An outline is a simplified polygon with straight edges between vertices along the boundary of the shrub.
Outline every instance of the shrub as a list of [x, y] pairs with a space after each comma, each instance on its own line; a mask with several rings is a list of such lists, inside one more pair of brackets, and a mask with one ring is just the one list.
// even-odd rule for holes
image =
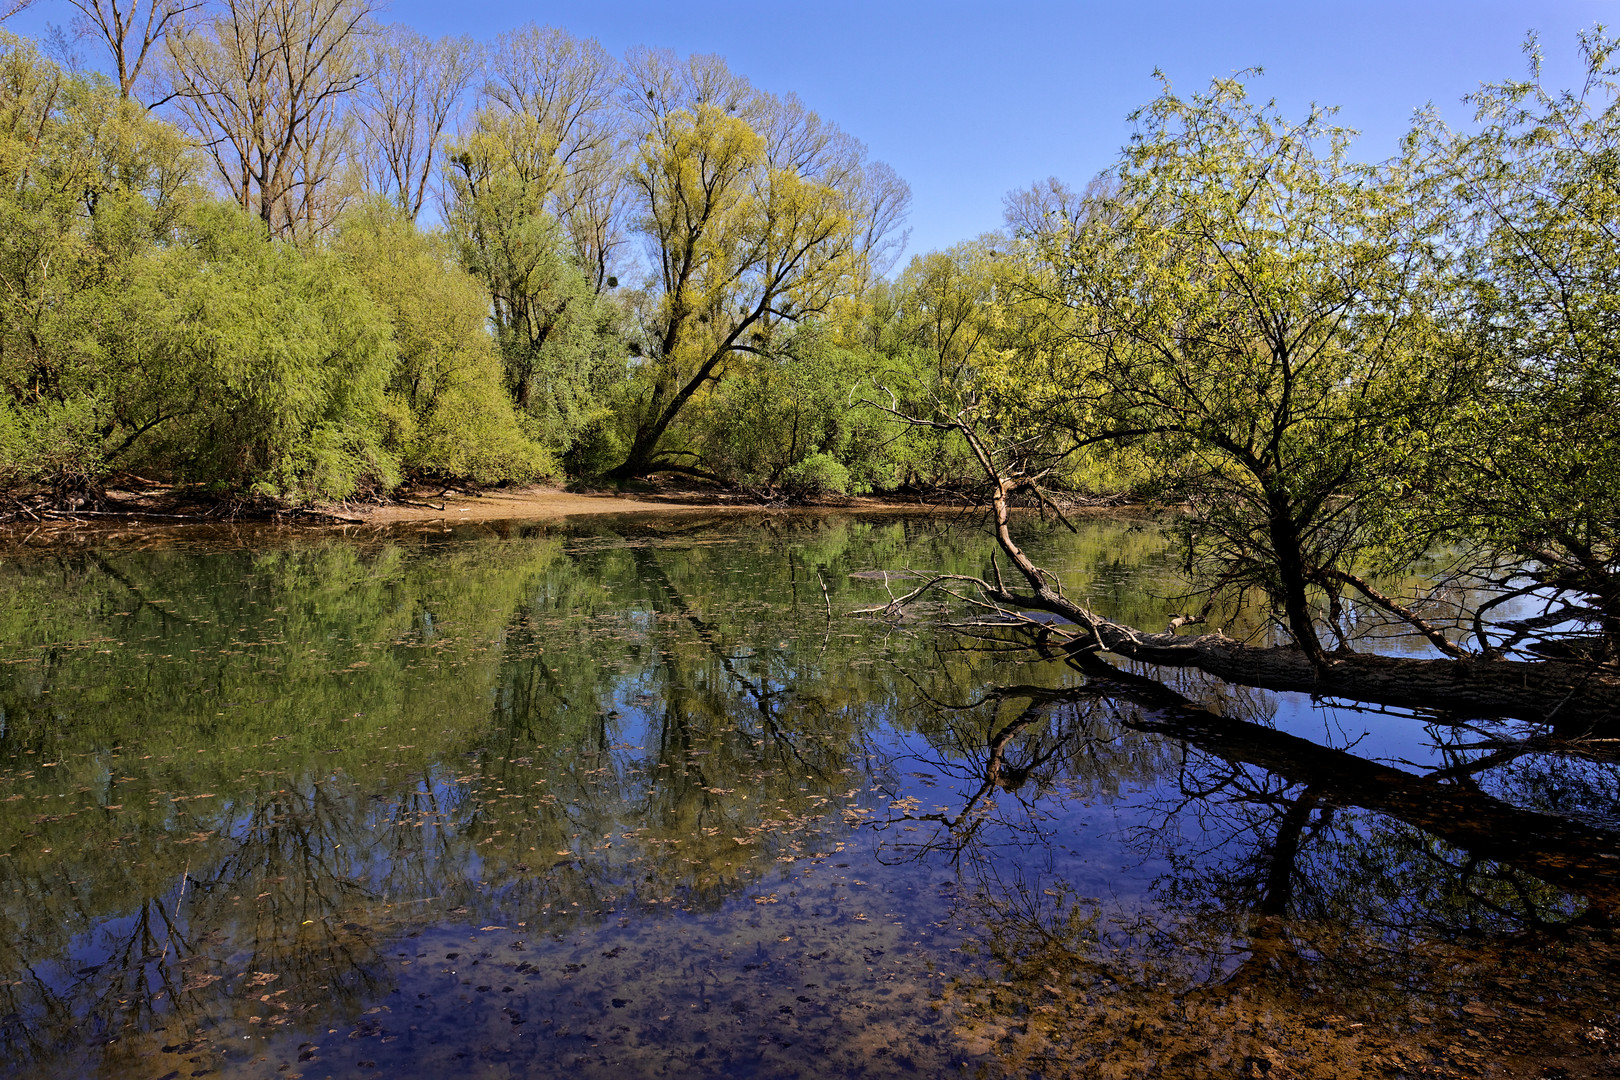
[[409, 471], [468, 478], [482, 483], [531, 480], [558, 472], [554, 457], [525, 431], [505, 389], [501, 358], [488, 329], [488, 299], [478, 281], [456, 265], [449, 243], [440, 235], [421, 232], [395, 208], [373, 202], [346, 216], [334, 245], [342, 261], [389, 323], [395, 360], [387, 388], [391, 447]]
[[850, 490], [851, 477], [849, 469], [830, 455], [819, 451], [808, 456], [786, 469], [781, 476], [780, 489], [788, 495], [800, 498], [831, 494], [847, 495]]

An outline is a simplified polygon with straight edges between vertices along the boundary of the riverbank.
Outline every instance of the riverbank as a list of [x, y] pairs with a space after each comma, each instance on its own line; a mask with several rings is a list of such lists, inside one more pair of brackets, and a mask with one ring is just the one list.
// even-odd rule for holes
[[293, 537], [330, 534], [385, 535], [399, 531], [450, 531], [463, 524], [498, 529], [518, 523], [561, 523], [571, 520], [614, 517], [688, 517], [754, 514], [956, 514], [966, 509], [961, 505], [900, 498], [835, 497], [804, 505], [769, 505], [745, 495], [691, 488], [656, 488], [635, 492], [572, 492], [553, 487], [535, 485], [473, 492], [414, 491], [384, 503], [352, 503], [291, 508], [268, 505], [231, 512], [223, 506], [190, 499], [169, 489], [109, 490], [108, 509], [47, 510], [37, 507], [0, 522], [0, 551], [106, 545], [139, 547], [177, 543], [281, 543]]
[[625, 513], [755, 512], [766, 510], [789, 510], [878, 512], [936, 512], [961, 508], [916, 500], [863, 497], [833, 497], [813, 503], [792, 506], [763, 503], [752, 496], [692, 488], [656, 488], [641, 492], [574, 492], [538, 485], [442, 497], [427, 497], [420, 493], [385, 504], [370, 506], [346, 506], [331, 512], [367, 524], [430, 521], [443, 522], [542, 519]]
[[[549, 522], [616, 516], [844, 515], [957, 515], [976, 511], [959, 498], [906, 496], [831, 496], [800, 504], [762, 502], [754, 495], [693, 486], [646, 486], [643, 490], [576, 492], [542, 484], [464, 492], [430, 488], [406, 492], [385, 502], [326, 504], [307, 507], [283, 507], [272, 504], [232, 508], [163, 486], [109, 488], [106, 509], [46, 509], [11, 500], [10, 512], [0, 519], [0, 551], [103, 544], [136, 545], [194, 540], [205, 542], [280, 542], [292, 536], [338, 532], [378, 534], [415, 529], [450, 530], [461, 524], [500, 528], [500, 523]], [[1065, 507], [1065, 512], [1077, 516], [1141, 514], [1144, 506], [1108, 500]]]

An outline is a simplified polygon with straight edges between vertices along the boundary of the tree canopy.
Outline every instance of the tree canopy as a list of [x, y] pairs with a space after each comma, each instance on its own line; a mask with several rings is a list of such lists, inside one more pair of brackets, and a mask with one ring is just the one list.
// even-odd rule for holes
[[[488, 42], [422, 39], [357, 0], [126, 3], [79, 4], [82, 32], [105, 48], [113, 78], [62, 71], [19, 39], [5, 40], [0, 91], [0, 474], [51, 501], [98, 501], [109, 477], [136, 471], [226, 497], [304, 502], [384, 493], [405, 482], [629, 481], [661, 473], [778, 496], [972, 487], [989, 467], [1008, 498], [1127, 494], [1171, 504], [1206, 607], [1263, 602], [1281, 636], [1321, 668], [1371, 621], [1393, 621], [1446, 654], [1508, 655], [1548, 640], [1587, 658], [1620, 656], [1614, 413], [1616, 91], [1610, 39], [1585, 36], [1586, 84], [1562, 93], [1531, 77], [1484, 87], [1464, 131], [1426, 115], [1386, 161], [1370, 161], [1324, 107], [1293, 117], [1253, 97], [1254, 72], [1159, 96], [1130, 117], [1132, 132], [1113, 167], [1081, 187], [1050, 179], [1008, 197], [1004, 228], [900, 264], [908, 187], [857, 140], [794, 96], [763, 92], [718, 59], [635, 48], [620, 58], [559, 28], [524, 26]], [[1397, 598], [1377, 582], [1444, 545], [1450, 591]]]

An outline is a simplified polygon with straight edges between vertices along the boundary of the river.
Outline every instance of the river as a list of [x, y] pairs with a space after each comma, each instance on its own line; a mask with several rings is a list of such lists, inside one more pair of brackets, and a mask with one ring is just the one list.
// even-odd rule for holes
[[[985, 573], [991, 545], [972, 524], [927, 516], [757, 515], [415, 526], [322, 533], [192, 531], [11, 551], [0, 559], [0, 1069], [14, 1077], [276, 1077], [1599, 1076], [1620, 1063], [1619, 967], [1609, 918], [1620, 895], [1620, 770], [1601, 748], [1546, 747], [1510, 724], [1385, 712], [1219, 685], [1182, 674], [1152, 686], [1035, 662], [940, 626], [938, 606], [896, 620], [849, 615], [908, 587], [907, 570]], [[1183, 587], [1169, 542], [1151, 521], [1094, 518], [1073, 534], [1027, 522], [1027, 548], [1096, 610], [1138, 625], [1162, 627]]]

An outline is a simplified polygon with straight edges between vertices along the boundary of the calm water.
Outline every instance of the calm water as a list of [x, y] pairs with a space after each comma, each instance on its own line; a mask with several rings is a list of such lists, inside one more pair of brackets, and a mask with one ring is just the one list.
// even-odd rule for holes
[[[965, 648], [924, 615], [891, 624], [844, 614], [886, 599], [882, 570], [984, 571], [990, 547], [978, 534], [934, 519], [669, 518], [320, 537], [198, 535], [162, 543], [117, 539], [0, 559], [0, 1071], [15, 1076], [193, 1077], [1054, 1076], [1614, 1076], [1620, 967], [1607, 924], [1620, 899], [1620, 777], [1607, 747], [1549, 748], [1501, 726], [1377, 713], [1175, 678], [1170, 693]], [[1175, 610], [1175, 559], [1151, 524], [1095, 520], [1077, 536], [1029, 527], [1033, 553], [1097, 608], [1150, 627]]]

